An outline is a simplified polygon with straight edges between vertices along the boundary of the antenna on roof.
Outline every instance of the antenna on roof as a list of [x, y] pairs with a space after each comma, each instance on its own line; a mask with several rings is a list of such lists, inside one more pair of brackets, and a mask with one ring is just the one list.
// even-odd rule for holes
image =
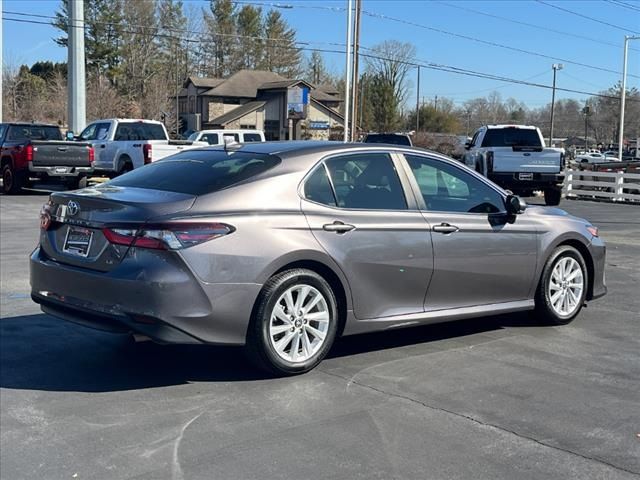
[[223, 144], [225, 152], [227, 152], [230, 150], [235, 150], [235, 148], [231, 148], [231, 147], [236, 146], [240, 146], [235, 140], [234, 136], [232, 135], [224, 135], [223, 133]]

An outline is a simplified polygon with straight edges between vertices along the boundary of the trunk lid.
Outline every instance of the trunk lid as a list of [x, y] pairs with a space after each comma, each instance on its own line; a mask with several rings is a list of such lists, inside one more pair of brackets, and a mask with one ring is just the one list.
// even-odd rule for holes
[[90, 155], [90, 149], [91, 145], [87, 143], [81, 143], [62, 141], [32, 141], [33, 151], [33, 165], [36, 167], [87, 167], [91, 166]]
[[495, 147], [490, 150], [493, 151], [493, 172], [500, 173], [518, 173], [522, 172], [545, 173], [560, 173], [561, 169], [561, 152], [554, 149], [545, 149], [541, 151], [534, 148], [529, 149], [520, 147]]
[[53, 193], [50, 198], [49, 205], [52, 222], [47, 230], [41, 230], [41, 246], [46, 255], [60, 263], [101, 271], [108, 271], [116, 267], [126, 255], [129, 247], [109, 243], [101, 229], [107, 226], [128, 226], [134, 228], [143, 224], [151, 218], [181, 212], [190, 209], [197, 197], [188, 194], [138, 188], [104, 185], [96, 188], [89, 188], [74, 192]]

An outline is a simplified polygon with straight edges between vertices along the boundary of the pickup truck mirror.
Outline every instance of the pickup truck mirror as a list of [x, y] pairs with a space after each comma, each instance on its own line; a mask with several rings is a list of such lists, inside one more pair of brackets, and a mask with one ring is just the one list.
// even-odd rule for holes
[[67, 131], [66, 135], [65, 137], [67, 141], [72, 141], [76, 138], [73, 131]]
[[517, 195], [509, 194], [505, 199], [505, 205], [507, 213], [511, 215], [515, 215], [520, 214], [524, 212], [527, 206], [525, 201]]
[[464, 147], [467, 151], [468, 150], [471, 148], [472, 144], [470, 141], [466, 141], [468, 142], [465, 142]]

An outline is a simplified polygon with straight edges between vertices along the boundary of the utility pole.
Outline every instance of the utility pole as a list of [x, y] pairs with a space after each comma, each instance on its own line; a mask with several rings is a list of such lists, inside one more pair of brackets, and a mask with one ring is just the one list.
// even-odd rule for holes
[[419, 113], [420, 105], [420, 65], [418, 65], [417, 70], [417, 78], [416, 99], [416, 134], [419, 130], [420, 122], [420, 111]]
[[625, 112], [626, 90], [627, 63], [628, 53], [628, 44], [630, 40], [636, 40], [640, 39], [640, 36], [625, 36], [624, 41], [623, 66], [622, 81], [620, 115], [619, 130], [618, 143], [619, 141], [618, 152], [618, 160], [622, 162], [622, 157], [624, 137], [624, 118]]
[[86, 122], [86, 97], [85, 70], [84, 23], [83, 0], [69, 0], [68, 51], [68, 108], [69, 130], [73, 131], [75, 134], [79, 134], [85, 126]]
[[548, 146], [551, 147], [553, 146], [554, 118], [555, 101], [556, 83], [556, 78], [557, 70], [563, 69], [563, 64], [552, 64], [553, 74], [553, 82], [552, 93], [551, 112], [550, 129], [549, 142]]
[[345, 83], [345, 96], [344, 119], [344, 131], [343, 142], [349, 142], [349, 119], [351, 106], [350, 101], [351, 88], [350, 84], [351, 78], [351, 54], [352, 32], [352, 0], [348, 0], [347, 3], [348, 6], [347, 11], [347, 28], [346, 51]]
[[438, 105], [438, 97], [436, 93], [434, 101], [434, 108], [437, 113]]
[[587, 153], [588, 149], [588, 142], [587, 138], [588, 130], [588, 117], [591, 113], [590, 108], [588, 105], [584, 107], [582, 112], [583, 112], [585, 119], [585, 153]]
[[356, 137], [358, 129], [357, 118], [358, 120], [358, 86], [359, 64], [359, 46], [360, 32], [361, 6], [362, 0], [355, 0], [354, 36], [353, 55], [352, 85], [351, 83], [352, 93], [351, 95], [352, 103], [350, 138], [351, 141], [356, 141]]

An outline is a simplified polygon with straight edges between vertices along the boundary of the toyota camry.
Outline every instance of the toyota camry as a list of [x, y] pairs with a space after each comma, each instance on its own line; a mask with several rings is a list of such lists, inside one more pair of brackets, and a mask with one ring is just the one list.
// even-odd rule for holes
[[555, 208], [528, 205], [458, 162], [430, 151], [395, 145], [318, 142], [269, 142], [189, 150], [135, 170], [97, 187], [52, 194], [42, 210], [40, 241], [30, 260], [32, 298], [50, 315], [100, 329], [146, 336], [159, 343], [242, 345], [255, 363], [279, 375], [309, 371], [325, 357], [338, 336], [528, 310], [549, 324], [566, 324], [576, 317], [586, 301], [605, 295], [605, 246], [593, 224]]

